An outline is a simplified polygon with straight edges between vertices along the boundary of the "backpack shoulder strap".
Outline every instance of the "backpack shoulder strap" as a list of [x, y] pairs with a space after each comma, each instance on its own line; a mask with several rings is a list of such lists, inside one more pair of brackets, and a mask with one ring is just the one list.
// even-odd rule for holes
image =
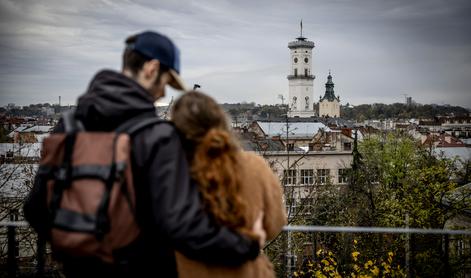
[[126, 133], [130, 135], [131, 136], [135, 134], [145, 128], [159, 123], [168, 123], [168, 121], [155, 117], [144, 118], [140, 117], [142, 118], [134, 118], [129, 120], [125, 122], [116, 129], [116, 133]]
[[75, 116], [75, 109], [71, 109], [71, 110], [64, 112], [62, 116], [62, 120], [64, 128], [65, 133], [70, 134], [70, 133], [74, 133], [80, 131], [84, 131], [84, 127], [81, 121], [77, 120]]

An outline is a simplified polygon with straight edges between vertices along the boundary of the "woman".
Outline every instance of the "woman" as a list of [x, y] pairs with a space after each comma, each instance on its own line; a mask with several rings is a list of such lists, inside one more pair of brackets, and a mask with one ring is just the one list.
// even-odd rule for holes
[[[264, 214], [264, 227], [266, 231], [268, 240], [274, 239], [286, 223], [286, 216], [282, 200], [282, 193], [278, 178], [273, 173], [264, 159], [253, 153], [243, 151], [239, 146], [236, 140], [231, 134], [226, 115], [222, 109], [211, 97], [195, 91], [184, 94], [175, 104], [172, 111], [172, 120], [184, 138], [184, 145], [190, 162], [192, 178], [198, 183], [202, 198], [206, 209], [216, 222], [243, 233], [250, 235], [251, 225], [262, 210]], [[260, 255], [256, 260], [248, 262], [238, 267], [225, 267], [206, 264], [192, 260], [177, 252], [177, 264], [180, 277], [275, 277], [272, 265], [264, 254]]]

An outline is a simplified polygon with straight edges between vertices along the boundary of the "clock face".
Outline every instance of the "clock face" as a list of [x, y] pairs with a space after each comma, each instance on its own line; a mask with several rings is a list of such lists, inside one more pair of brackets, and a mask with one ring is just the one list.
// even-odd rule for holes
[[297, 63], [298, 62], [298, 58], [294, 58], [294, 63]]
[[305, 63], [308, 63], [309, 59], [306, 57], [304, 60]]

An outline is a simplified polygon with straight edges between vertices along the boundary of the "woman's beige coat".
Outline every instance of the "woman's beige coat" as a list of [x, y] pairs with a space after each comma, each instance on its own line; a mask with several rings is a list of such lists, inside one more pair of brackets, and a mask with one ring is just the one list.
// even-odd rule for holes
[[[272, 171], [265, 160], [254, 153], [241, 151], [239, 157], [240, 170], [236, 173], [240, 176], [242, 182], [241, 193], [248, 205], [247, 215], [248, 219], [248, 223], [254, 223], [259, 213], [264, 211], [264, 228], [267, 234], [267, 240], [271, 240], [278, 235], [282, 228], [287, 222], [285, 210], [282, 199], [282, 189], [278, 178]], [[257, 259], [248, 262], [238, 267], [226, 267], [211, 265], [189, 259], [180, 253], [176, 252], [177, 265], [179, 276], [183, 278], [196, 277], [200, 278], [207, 277], [222, 277], [226, 278], [231, 277], [275, 277], [272, 265], [264, 254], [259, 255]], [[250, 229], [253, 227], [246, 227]]]

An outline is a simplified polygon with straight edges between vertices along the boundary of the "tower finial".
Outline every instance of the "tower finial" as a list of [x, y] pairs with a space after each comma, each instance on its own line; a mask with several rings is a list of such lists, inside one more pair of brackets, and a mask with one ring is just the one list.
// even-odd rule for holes
[[301, 37], [303, 37], [302, 32], [302, 20], [301, 18], [300, 25], [300, 33], [301, 31], [300, 36]]
[[331, 69], [329, 69], [329, 75], [331, 75]]

